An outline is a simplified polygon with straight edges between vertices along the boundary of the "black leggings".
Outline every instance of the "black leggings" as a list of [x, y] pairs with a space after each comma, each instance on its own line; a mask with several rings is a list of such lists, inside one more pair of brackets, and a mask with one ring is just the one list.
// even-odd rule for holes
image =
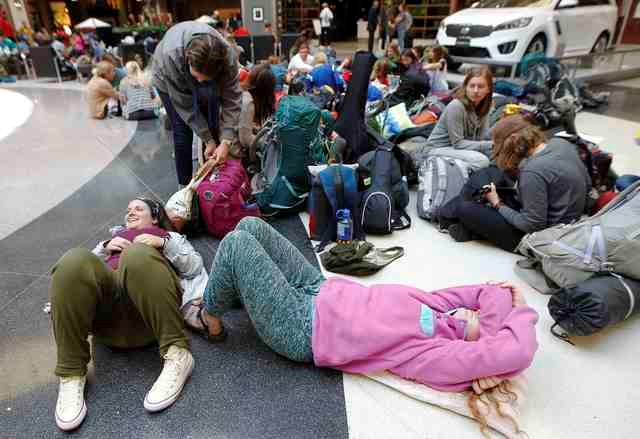
[[476, 201], [464, 201], [458, 197], [455, 216], [459, 219], [460, 223], [475, 234], [493, 243], [502, 249], [511, 252], [515, 250], [525, 233], [508, 223], [502, 215], [496, 210], [486, 205]]

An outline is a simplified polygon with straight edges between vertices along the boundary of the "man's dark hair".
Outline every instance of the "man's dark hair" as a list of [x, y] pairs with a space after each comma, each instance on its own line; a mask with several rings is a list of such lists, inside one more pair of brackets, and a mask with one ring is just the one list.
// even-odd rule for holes
[[189, 44], [186, 51], [186, 57], [192, 68], [201, 73], [218, 82], [228, 79], [232, 74], [227, 44], [221, 41], [215, 37], [207, 34], [201, 37], [194, 38]]

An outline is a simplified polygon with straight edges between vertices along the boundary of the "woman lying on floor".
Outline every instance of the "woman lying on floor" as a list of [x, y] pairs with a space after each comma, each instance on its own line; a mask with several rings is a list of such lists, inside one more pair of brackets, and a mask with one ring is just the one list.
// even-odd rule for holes
[[144, 408], [151, 412], [163, 410], [177, 399], [194, 366], [194, 362], [184, 330], [185, 326], [183, 315], [195, 315], [192, 304], [206, 284], [207, 274], [201, 258], [184, 236], [174, 233], [162, 206], [154, 200], [136, 198], [129, 203], [125, 217], [126, 227], [114, 234], [112, 239], [99, 243], [92, 252], [80, 247], [66, 252], [53, 268], [50, 289], [53, 328], [57, 350], [56, 375], [60, 377], [59, 392], [55, 414], [57, 426], [63, 430], [71, 430], [78, 427], [85, 418], [87, 409], [84, 399], [87, 365], [90, 360], [90, 346], [87, 340], [90, 333], [96, 341], [112, 347], [125, 348], [141, 347], [157, 341], [164, 361], [163, 370], [144, 400]]
[[493, 182], [489, 192], [485, 194], [486, 202], [466, 201], [459, 197], [443, 208], [446, 217], [460, 221], [448, 227], [450, 235], [459, 243], [477, 238], [486, 239], [507, 251], [514, 251], [525, 234], [547, 228], [561, 223], [568, 224], [579, 218], [584, 213], [591, 185], [591, 179], [573, 144], [559, 138], [553, 138], [547, 142], [543, 132], [518, 114], [499, 121], [493, 129], [494, 148], [493, 157], [501, 171], [518, 177], [516, 202], [503, 203]]
[[530, 365], [537, 347], [535, 327], [537, 313], [527, 306], [521, 293], [508, 285], [485, 284], [444, 289], [429, 293], [408, 286], [394, 285], [377, 285], [369, 287], [341, 278], [326, 279], [288, 240], [259, 218], [245, 218], [220, 243], [204, 295], [204, 309], [201, 316], [211, 335], [220, 338], [226, 333], [219, 317], [239, 300], [243, 304], [261, 339], [276, 352], [294, 361], [308, 362], [353, 373], [372, 373], [388, 370], [401, 377], [419, 382], [439, 390], [456, 392], [472, 388], [480, 393], [521, 372]]
[[487, 67], [473, 68], [465, 77], [462, 85], [456, 94], [454, 99], [446, 107], [428, 139], [427, 144], [429, 155], [445, 156], [460, 159], [468, 163], [474, 171], [488, 166], [491, 155], [492, 145], [489, 127], [488, 114], [492, 106], [493, 83], [493, 75]]

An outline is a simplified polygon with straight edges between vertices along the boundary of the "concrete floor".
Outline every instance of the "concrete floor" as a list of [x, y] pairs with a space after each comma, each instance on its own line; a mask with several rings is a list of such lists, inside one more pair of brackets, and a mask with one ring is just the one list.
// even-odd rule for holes
[[[132, 123], [118, 119], [96, 122], [88, 119], [83, 98], [76, 85], [19, 83], [10, 89], [19, 97], [0, 89], [1, 120], [12, 123], [0, 142], [0, 181], [6, 214], [0, 241], [0, 438], [64, 437], [54, 426], [53, 413], [57, 388], [51, 371], [55, 356], [49, 321], [41, 308], [47, 300], [48, 270], [62, 253], [73, 246], [91, 246], [120, 220], [127, 201], [139, 193], [165, 199], [175, 190], [176, 179], [168, 143], [160, 136], [157, 122]], [[294, 364], [277, 356], [258, 340], [245, 314], [240, 310], [229, 317], [231, 337], [224, 345], [212, 346], [193, 338], [196, 372], [176, 405], [160, 415], [145, 414], [141, 399], [161, 368], [154, 348], [129, 352], [116, 352], [97, 346], [88, 394], [89, 415], [83, 426], [72, 436], [85, 437], [364, 438], [480, 438], [477, 426], [470, 420], [411, 399], [366, 378]], [[640, 395], [634, 390], [640, 383], [636, 368], [640, 347], [631, 337], [640, 327], [637, 317], [594, 337], [578, 340], [574, 347], [549, 335], [551, 320], [546, 310], [547, 297], [526, 289], [527, 300], [540, 314], [538, 333], [540, 347], [533, 365], [527, 372], [531, 389], [521, 425], [531, 438], [635, 438], [640, 422], [635, 416], [640, 406]], [[406, 255], [363, 283], [402, 282], [428, 290], [450, 285], [501, 280], [522, 284], [512, 270], [517, 257], [479, 242], [459, 244], [415, 216], [415, 192], [409, 210], [414, 219], [411, 229], [370, 240], [380, 247], [403, 245]], [[603, 114], [582, 112], [578, 118], [578, 130], [603, 138], [603, 147], [615, 153], [614, 166], [626, 172], [640, 173], [640, 158], [632, 134], [640, 129], [636, 81], [611, 85], [613, 101]], [[310, 257], [314, 258], [302, 226], [307, 223], [305, 214], [278, 222], [275, 226]], [[194, 243], [209, 263], [218, 242], [204, 238]], [[5, 98], [11, 99], [13, 111], [6, 112]]]

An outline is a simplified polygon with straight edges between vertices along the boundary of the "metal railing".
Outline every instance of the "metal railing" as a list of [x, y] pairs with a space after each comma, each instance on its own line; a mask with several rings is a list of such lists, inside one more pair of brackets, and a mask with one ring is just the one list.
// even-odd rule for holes
[[[579, 68], [583, 67], [592, 69], [595, 61], [599, 64], [609, 64], [608, 61], [618, 57], [616, 68], [611, 71], [620, 71], [624, 70], [624, 61], [626, 56], [632, 53], [637, 53], [639, 56], [638, 65], [633, 67], [640, 69], [640, 47], [635, 47], [631, 48], [625, 47], [614, 47], [604, 52], [565, 56], [556, 58], [560, 62], [564, 64], [569, 64], [570, 71], [569, 76], [574, 79]], [[516, 79], [517, 67], [519, 63], [507, 61], [502, 61], [486, 58], [470, 58], [464, 57], [461, 61], [466, 64], [476, 64], [511, 68], [509, 78]]]

